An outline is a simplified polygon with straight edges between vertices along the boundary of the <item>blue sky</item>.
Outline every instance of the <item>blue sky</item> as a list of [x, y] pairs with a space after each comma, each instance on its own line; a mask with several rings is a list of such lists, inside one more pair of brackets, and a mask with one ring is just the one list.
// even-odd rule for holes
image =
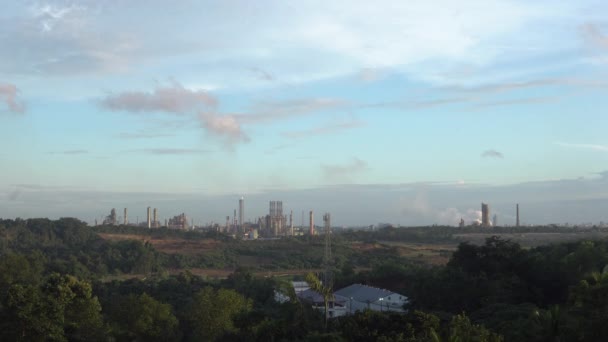
[[[198, 222], [222, 222], [244, 194], [249, 220], [267, 213], [267, 201], [283, 199], [285, 208], [297, 212], [312, 210], [333, 212], [333, 221], [339, 225], [372, 224], [380, 221], [405, 224], [456, 224], [461, 217], [475, 221], [482, 201], [490, 202], [502, 223], [511, 223], [514, 203], [531, 206], [527, 223], [607, 221], [608, 121], [608, 96], [608, 5], [603, 1], [475, 1], [234, 1], [12, 1], [0, 0], [0, 168], [0, 217], [75, 216], [90, 222], [115, 208], [127, 207], [143, 216], [149, 204], [168, 217], [185, 211]], [[594, 209], [582, 215], [564, 210], [565, 203]]]

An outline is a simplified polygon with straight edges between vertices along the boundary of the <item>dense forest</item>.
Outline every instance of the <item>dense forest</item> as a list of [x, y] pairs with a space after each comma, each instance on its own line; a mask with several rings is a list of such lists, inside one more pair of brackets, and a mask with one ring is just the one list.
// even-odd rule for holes
[[[411, 299], [407, 314], [365, 312], [330, 320], [326, 327], [322, 314], [297, 301], [286, 278], [254, 276], [250, 269], [238, 267], [241, 255], [263, 256], [278, 260], [270, 266], [280, 268], [316, 268], [321, 266], [322, 239], [288, 239], [257, 243], [237, 241], [216, 233], [178, 232], [164, 229], [142, 232], [126, 227], [91, 227], [73, 218], [58, 219], [0, 220], [0, 340], [9, 341], [371, 341], [602, 341], [608, 333], [608, 242], [604, 240], [587, 240], [527, 248], [508, 240], [492, 237], [482, 245], [460, 243], [445, 266], [430, 266], [404, 258], [390, 249], [359, 251], [347, 247], [354, 241], [396, 240], [435, 241], [449, 240], [456, 228], [400, 229], [390, 228], [375, 232], [345, 232], [334, 237], [335, 288], [357, 282], [387, 288], [406, 295]], [[209, 255], [163, 254], [147, 241], [125, 240], [108, 242], [98, 234], [108, 231], [127, 234], [141, 233], [160, 237], [178, 236], [183, 239], [211, 239], [223, 242], [218, 253]], [[188, 267], [230, 267], [234, 272], [224, 279], [195, 276]], [[288, 294], [293, 299], [285, 304], [274, 300], [275, 290]], [[145, 275], [137, 278], [115, 278], [108, 280], [107, 275]]]

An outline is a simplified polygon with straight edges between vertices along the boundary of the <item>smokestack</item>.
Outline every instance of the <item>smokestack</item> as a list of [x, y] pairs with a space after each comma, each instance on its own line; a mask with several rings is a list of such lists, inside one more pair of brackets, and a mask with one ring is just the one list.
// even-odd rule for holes
[[151, 228], [151, 207], [147, 207], [147, 227], [150, 228]]
[[314, 235], [314, 221], [313, 212], [312, 209], [309, 213], [309, 233], [311, 236]]
[[519, 208], [519, 204], [516, 204], [516, 227], [520, 227], [520, 219]]
[[482, 221], [481, 226], [484, 227], [490, 227], [490, 209], [488, 204], [484, 203], [481, 204], [482, 214]]
[[158, 227], [157, 212], [157, 208], [154, 208], [153, 213], [153, 224], [156, 229]]
[[239, 220], [238, 225], [239, 223], [240, 231], [243, 232], [244, 230], [244, 224], [243, 226], [244, 220], [244, 197], [241, 197], [239, 200]]
[[293, 218], [293, 212], [291, 209], [289, 218], [290, 224], [290, 232], [291, 236], [294, 236]]
[[123, 222], [124, 220], [123, 224], [126, 225], [128, 224], [128, 212], [127, 208], [124, 208], [124, 217]]

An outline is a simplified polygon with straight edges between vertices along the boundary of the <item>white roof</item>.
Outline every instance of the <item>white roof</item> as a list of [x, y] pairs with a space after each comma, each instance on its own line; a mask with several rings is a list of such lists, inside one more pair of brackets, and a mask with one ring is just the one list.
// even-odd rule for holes
[[350, 298], [360, 302], [373, 302], [377, 301], [381, 298], [385, 298], [391, 295], [395, 294], [401, 296], [401, 295], [391, 291], [384, 289], [369, 286], [360, 284], [354, 284], [336, 291], [335, 290], [335, 294], [343, 297]]

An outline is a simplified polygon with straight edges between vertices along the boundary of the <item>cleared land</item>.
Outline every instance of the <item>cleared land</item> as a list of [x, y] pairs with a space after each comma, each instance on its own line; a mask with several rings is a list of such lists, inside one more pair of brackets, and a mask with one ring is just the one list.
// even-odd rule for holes
[[[215, 267], [210, 265], [205, 268], [187, 268], [194, 274], [214, 278], [225, 278], [238, 266], [252, 268], [259, 276], [284, 275], [289, 276], [306, 274], [318, 265], [307, 261], [322, 258], [322, 244], [309, 245], [301, 242], [285, 240], [265, 241], [246, 241], [242, 243], [224, 242], [212, 239], [185, 239], [177, 237], [157, 237], [146, 235], [110, 233], [99, 233], [101, 237], [109, 241], [136, 240], [149, 243], [157, 250], [165, 254], [193, 257], [205, 256], [211, 258], [220, 258], [230, 255], [230, 265]], [[480, 233], [463, 233], [451, 235], [452, 242], [443, 239], [440, 243], [425, 243], [383, 240], [371, 242], [354, 241], [346, 242], [334, 247], [350, 250], [346, 255], [383, 255], [383, 253], [391, 253], [419, 263], [431, 265], [445, 265], [460, 242], [467, 242], [478, 245], [483, 245], [488, 237], [496, 236], [516, 242], [527, 248], [555, 243], [583, 240], [594, 240], [608, 238], [608, 232], [588, 231], [574, 231], [559, 233], [549, 232], [501, 233], [489, 231]], [[182, 269], [169, 270], [169, 273], [179, 273]]]
[[127, 240], [136, 240], [150, 243], [154, 248], [163, 253], [172, 254], [197, 255], [209, 251], [217, 250], [222, 245], [221, 241], [211, 239], [195, 240], [188, 240], [179, 238], [157, 237], [152, 237], [143, 235], [127, 234], [121, 234], [99, 233], [99, 236], [106, 240], [112, 241]]

